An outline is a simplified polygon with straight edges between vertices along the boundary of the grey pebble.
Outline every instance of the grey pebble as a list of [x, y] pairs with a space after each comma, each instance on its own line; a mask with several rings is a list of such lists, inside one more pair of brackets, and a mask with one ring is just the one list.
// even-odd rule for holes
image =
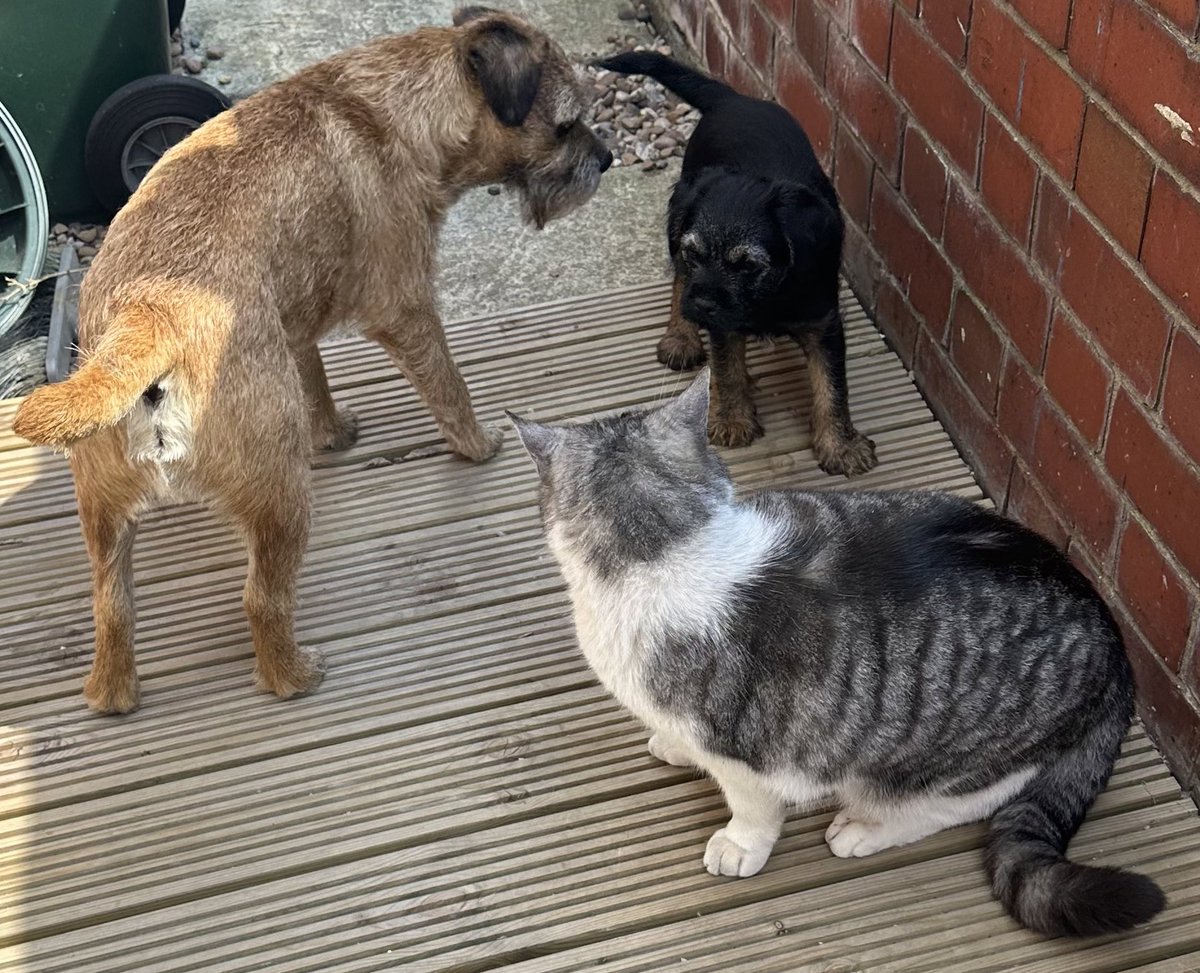
[[203, 70], [204, 64], [200, 58], [193, 56], [183, 58], [182, 63], [183, 67], [191, 74], [198, 74]]
[[93, 243], [96, 239], [98, 235], [98, 230], [94, 227], [88, 227], [77, 231], [75, 236], [84, 243], [89, 244]]
[[97, 252], [97, 248], [89, 245], [85, 245], [78, 248], [78, 253], [81, 258], [86, 258], [95, 256]]
[[488, 195], [497, 196], [501, 194], [501, 187], [498, 185], [491, 185], [487, 187]]
[[208, 47], [206, 50], [206, 55], [208, 59], [212, 61], [219, 60], [224, 57], [224, 49], [220, 47]]

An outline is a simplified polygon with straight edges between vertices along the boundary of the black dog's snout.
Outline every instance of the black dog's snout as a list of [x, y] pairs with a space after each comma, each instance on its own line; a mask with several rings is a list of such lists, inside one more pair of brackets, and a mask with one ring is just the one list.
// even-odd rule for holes
[[606, 172], [611, 166], [614, 159], [614, 155], [611, 151], [604, 149], [601, 154], [599, 167], [601, 173]]

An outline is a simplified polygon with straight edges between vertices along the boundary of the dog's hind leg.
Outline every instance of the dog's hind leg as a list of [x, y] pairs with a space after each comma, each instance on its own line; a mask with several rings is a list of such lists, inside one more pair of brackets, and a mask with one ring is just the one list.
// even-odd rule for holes
[[682, 291], [682, 280], [676, 275], [673, 285], [670, 315], [667, 329], [657, 346], [657, 357], [659, 362], [676, 371], [690, 369], [703, 363], [706, 357], [704, 346], [699, 330], [683, 317], [680, 304]]
[[72, 456], [81, 527], [91, 563], [95, 633], [95, 654], [92, 668], [84, 684], [84, 697], [91, 710], [106, 714], [128, 713], [137, 708], [140, 698], [140, 686], [136, 668], [134, 643], [136, 614], [132, 557], [139, 508], [146, 496], [145, 484], [125, 460], [118, 432], [106, 431], [74, 448]]
[[302, 384], [311, 424], [313, 450], [344, 450], [354, 444], [358, 436], [358, 419], [349, 409], [338, 409], [333, 400], [319, 351], [315, 343], [294, 350], [294, 355]]
[[855, 429], [849, 412], [845, 357], [845, 340], [840, 315], [836, 308], [818, 331], [802, 331], [797, 336], [806, 353], [813, 398], [812, 411], [813, 448], [821, 469], [830, 474], [857, 475], [868, 471], [877, 465], [874, 443]]
[[708, 425], [710, 441], [716, 445], [739, 447], [748, 445], [764, 433], [758, 420], [752, 394], [752, 383], [746, 364], [746, 337], [738, 334], [710, 332], [711, 361], [710, 406]]
[[364, 332], [365, 336], [381, 345], [428, 406], [439, 428], [454, 451], [476, 462], [487, 460], [497, 453], [502, 443], [503, 433], [498, 427], [481, 425], [475, 415], [468, 388], [454, 361], [437, 313], [431, 303], [416, 307], [407, 307], [395, 319], [371, 321]]

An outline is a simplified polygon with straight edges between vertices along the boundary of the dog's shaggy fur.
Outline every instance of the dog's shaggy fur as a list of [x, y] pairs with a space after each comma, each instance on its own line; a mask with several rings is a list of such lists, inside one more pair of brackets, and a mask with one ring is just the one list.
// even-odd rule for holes
[[[480, 426], [440, 325], [433, 287], [437, 230], [447, 210], [467, 187], [502, 181], [520, 193], [528, 221], [539, 226], [590, 199], [612, 156], [581, 120], [583, 93], [565, 53], [544, 34], [518, 18], [474, 6], [457, 12], [454, 25], [384, 38], [326, 60], [248, 99], [210, 122], [164, 156], [115, 221], [83, 287], [80, 314], [81, 369], [65, 383], [38, 389], [19, 409], [13, 430], [35, 443], [70, 449], [82, 528], [93, 569], [96, 657], [84, 691], [89, 706], [102, 713], [128, 712], [138, 705], [131, 552], [139, 514], [158, 500], [205, 500], [240, 527], [250, 551], [244, 602], [253, 638], [259, 687], [285, 698], [314, 689], [323, 677], [321, 658], [296, 644], [293, 628], [295, 585], [310, 530], [310, 449], [342, 449], [355, 442], [356, 421], [332, 401], [316, 342], [333, 328], [349, 322], [381, 345], [425, 400], [452, 449], [471, 460], [485, 461], [500, 448], [501, 432]], [[264, 228], [275, 240], [262, 246]]]
[[848, 410], [844, 334], [838, 306], [838, 278], [844, 226], [836, 195], [800, 125], [779, 105], [741, 95], [726, 85], [655, 53], [629, 52], [601, 61], [601, 66], [619, 72], [652, 75], [705, 114], [687, 145], [680, 180], [669, 203], [668, 241], [676, 277], [670, 325], [658, 348], [658, 360], [677, 370], [700, 364], [706, 357], [698, 328], [708, 333], [712, 364], [711, 442], [727, 446], [745, 446], [761, 435], [745, 360], [746, 337], [793, 337], [806, 351], [813, 396], [813, 448], [821, 468], [830, 473], [859, 474], [877, 465], [873, 443], [855, 430]]

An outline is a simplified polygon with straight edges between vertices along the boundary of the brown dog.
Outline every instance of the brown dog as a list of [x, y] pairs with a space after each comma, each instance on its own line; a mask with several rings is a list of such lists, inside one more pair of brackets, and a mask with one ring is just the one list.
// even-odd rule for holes
[[[466, 188], [501, 181], [518, 190], [527, 220], [539, 226], [590, 199], [612, 155], [582, 122], [583, 96], [567, 56], [547, 36], [518, 18], [471, 6], [456, 13], [455, 26], [384, 38], [326, 60], [248, 99], [204, 126], [161, 159], [115, 222], [82, 290], [79, 335], [85, 363], [71, 379], [33, 393], [17, 413], [13, 430], [31, 442], [70, 449], [82, 528], [93, 569], [96, 656], [84, 689], [88, 704], [100, 713], [127, 712], [138, 706], [131, 551], [139, 514], [158, 499], [203, 499], [239, 526], [250, 550], [244, 604], [254, 641], [257, 685], [283, 698], [313, 690], [324, 675], [321, 658], [296, 644], [293, 628], [295, 588], [310, 529], [310, 449], [344, 449], [356, 440], [356, 421], [332, 401], [316, 342], [333, 327], [350, 321], [382, 346], [424, 399], [453, 450], [477, 462], [490, 458], [500, 447], [500, 430], [481, 426], [442, 332], [433, 289], [436, 236], [443, 215]], [[273, 244], [262, 245], [264, 226], [276, 234]]]

